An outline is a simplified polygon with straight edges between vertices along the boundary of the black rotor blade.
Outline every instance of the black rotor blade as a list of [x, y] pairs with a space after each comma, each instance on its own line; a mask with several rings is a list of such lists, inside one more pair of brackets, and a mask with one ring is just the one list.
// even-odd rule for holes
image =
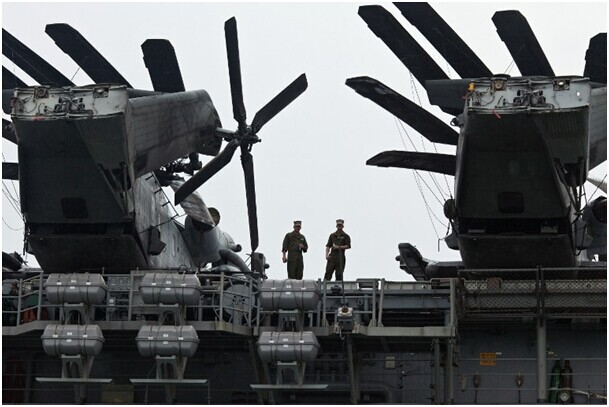
[[237, 27], [236, 23], [236, 19], [233, 17], [225, 22], [225, 33], [227, 52], [228, 63], [234, 119], [238, 122], [240, 129], [245, 129], [246, 125], [246, 113], [243, 100], [243, 95], [241, 74]]
[[13, 180], [18, 180], [18, 165], [17, 163], [7, 162], [3, 162], [2, 165], [2, 179]]
[[588, 77], [592, 82], [607, 83], [607, 33], [599, 33], [590, 39], [589, 46], [585, 56], [586, 62], [584, 72], [584, 76]]
[[472, 79], [447, 79], [445, 80], [431, 80], [426, 82], [426, 86], [429, 102], [434, 105], [439, 106], [441, 110], [448, 114], [457, 115], [461, 114], [463, 112], [465, 104], [465, 97]]
[[367, 23], [369, 27], [391, 50], [412, 73], [423, 86], [425, 86], [425, 81], [436, 79], [449, 79], [446, 74], [426, 52], [399, 23], [390, 13], [381, 6], [372, 5], [359, 7], [358, 15]]
[[270, 120], [291, 103], [307, 89], [308, 85], [305, 73], [303, 73], [282, 91], [257, 112], [253, 119], [251, 127], [254, 134], [255, 134]]
[[456, 157], [452, 155], [429, 153], [425, 153], [405, 151], [385, 151], [369, 159], [366, 163], [367, 165], [383, 167], [393, 167], [429, 171], [454, 176], [456, 171]]
[[491, 72], [486, 66], [460, 37], [428, 3], [416, 2], [395, 2], [395, 4], [405, 18], [421, 32], [425, 37], [447, 61], [456, 71], [463, 78], [469, 78], [486, 77], [493, 76]]
[[458, 133], [435, 116], [377, 80], [367, 77], [348, 78], [345, 84], [366, 98], [371, 100], [409, 125], [430, 141], [444, 144], [457, 145], [458, 139]]
[[55, 42], [58, 47], [72, 58], [95, 83], [110, 83], [123, 84], [130, 88], [134, 88], [128, 82], [77, 30], [64, 23], [46, 25], [45, 31]]
[[42, 58], [18, 40], [3, 28], [2, 33], [2, 53], [36, 81], [42, 85], [65, 86], [75, 86], [72, 82]]
[[26, 87], [28, 86], [14, 74], [3, 66], [2, 69], [2, 89], [10, 89]]
[[17, 140], [13, 124], [9, 121], [4, 119], [2, 119], [2, 137], [16, 144], [17, 144]]
[[141, 46], [144, 57], [144, 61], [150, 76], [154, 90], [160, 92], [181, 92], [185, 91], [184, 85], [175, 51], [172, 45], [168, 40], [160, 39], [147, 39]]
[[239, 143], [237, 140], [231, 140], [221, 152], [211, 160], [200, 170], [196, 173], [177, 190], [175, 194], [175, 205], [180, 204], [183, 200], [197, 189], [230, 162], [235, 151]]
[[554, 76], [554, 72], [534, 34], [527, 20], [519, 11], [511, 10], [496, 12], [491, 19], [497, 28], [497, 32], [502, 40], [506, 45], [520, 72], [524, 76], [534, 76], [538, 75], [547, 76]]
[[248, 210], [248, 215], [252, 253], [257, 249], [259, 243], [256, 200], [255, 183], [254, 175], [253, 158], [246, 145], [242, 145], [241, 150], [241, 161], [244, 173], [247, 206]]

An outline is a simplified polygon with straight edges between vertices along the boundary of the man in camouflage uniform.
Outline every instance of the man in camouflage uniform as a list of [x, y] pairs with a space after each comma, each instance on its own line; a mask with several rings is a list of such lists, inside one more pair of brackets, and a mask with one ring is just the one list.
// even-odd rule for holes
[[[303, 253], [306, 253], [308, 249], [308, 245], [305, 236], [300, 233], [301, 227], [301, 221], [294, 221], [294, 230], [286, 235], [283, 241], [282, 248], [282, 260], [285, 264], [287, 261], [288, 278], [301, 280], [303, 276], [304, 265], [303, 260]], [[286, 251], [287, 253], [287, 259], [286, 256]]]
[[346, 261], [345, 254], [345, 250], [350, 249], [351, 247], [351, 243], [350, 236], [343, 231], [344, 223], [343, 219], [337, 219], [336, 224], [337, 229], [335, 233], [330, 234], [326, 247], [325, 253], [327, 262], [324, 280], [330, 281], [335, 270], [336, 272], [336, 281], [343, 281], [343, 273]]

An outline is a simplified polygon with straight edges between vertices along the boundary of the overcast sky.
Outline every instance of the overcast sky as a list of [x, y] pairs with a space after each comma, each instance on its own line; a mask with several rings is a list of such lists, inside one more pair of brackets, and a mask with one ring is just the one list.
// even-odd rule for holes
[[[337, 218], [345, 218], [345, 231], [351, 235], [353, 248], [347, 252], [346, 280], [372, 276], [397, 281], [411, 279], [395, 262], [399, 242], [414, 243], [425, 257], [441, 260], [458, 260], [459, 254], [437, 241], [447, 232], [441, 203], [453, 188], [454, 177], [436, 177], [443, 193], [438, 192], [427, 174], [423, 180], [433, 188], [435, 196], [423, 185], [423, 199], [412, 171], [365, 166], [365, 160], [384, 150], [412, 149], [409, 136], [422, 151], [422, 137], [405, 125], [406, 134], [393, 116], [344, 85], [346, 78], [364, 75], [375, 78], [416, 102], [417, 92], [424, 106], [430, 107], [424, 90], [386, 46], [369, 29], [357, 13], [358, 3], [178, 3], [90, 3], [2, 3], [2, 26], [80, 86], [92, 82], [44, 31], [46, 23], [69, 23], [94, 45], [136, 89], [153, 89], [139, 47], [148, 38], [170, 39], [176, 51], [186, 89], [207, 89], [226, 129], [237, 128], [232, 115], [223, 23], [232, 16], [237, 17], [245, 105], [249, 123], [259, 109], [302, 72], [307, 74], [309, 89], [263, 128], [259, 135], [263, 142], [254, 146], [260, 242], [259, 251], [266, 255], [270, 278], [286, 278], [280, 252], [283, 236], [292, 229], [292, 220], [301, 220], [310, 248], [305, 257], [304, 278], [322, 278], [325, 269], [324, 246]], [[516, 66], [505, 72], [513, 61], [490, 19], [495, 11], [517, 9], [526, 17], [557, 75], [583, 75], [584, 58], [590, 37], [607, 30], [607, 3], [431, 3], [435, 9], [494, 72], [520, 75]], [[223, 216], [220, 226], [249, 252], [249, 236], [242, 169], [236, 153], [233, 161], [199, 190], [208, 206], [217, 207]], [[3, 195], [2, 251], [22, 251], [23, 223]], [[453, 79], [459, 77], [414, 28], [404, 19], [393, 4], [383, 4]], [[36, 83], [3, 56], [3, 65], [29, 84]], [[8, 161], [16, 161], [16, 147], [3, 139], [3, 158]], [[448, 123], [452, 119], [433, 106], [430, 110]], [[606, 162], [592, 173], [601, 179], [606, 173]], [[4, 191], [16, 195], [10, 181], [4, 181]], [[454, 153], [454, 147], [437, 146], [439, 152]], [[425, 143], [426, 151], [434, 151], [431, 143]]]

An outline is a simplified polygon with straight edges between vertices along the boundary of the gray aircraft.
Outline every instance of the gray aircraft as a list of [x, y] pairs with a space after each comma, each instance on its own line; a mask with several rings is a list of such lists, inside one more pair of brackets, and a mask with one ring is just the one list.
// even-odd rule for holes
[[[400, 266], [418, 281], [385, 281], [381, 268], [356, 281], [274, 280], [264, 279], [265, 258], [259, 254], [252, 152], [262, 126], [306, 90], [304, 74], [261, 109], [248, 126], [243, 102], [235, 19], [225, 24], [235, 131], [224, 130], [206, 91], [186, 92], [172, 46], [165, 40], [148, 40], [141, 47], [155, 90], [135, 90], [79, 33], [64, 24], [47, 25], [47, 33], [96, 83], [78, 87], [3, 30], [3, 53], [41, 85], [30, 87], [3, 68], [3, 108], [12, 110], [12, 122], [3, 122], [3, 136], [19, 144], [19, 163], [3, 166], [3, 177], [19, 180], [28, 249], [39, 259], [42, 269], [24, 270], [18, 255], [3, 255], [3, 403], [106, 403], [311, 404], [454, 404], [606, 402], [606, 262], [584, 262], [584, 255], [606, 255], [606, 197], [587, 203], [582, 188], [589, 170], [606, 159], [606, 34], [591, 39], [584, 76], [555, 76], [523, 17], [516, 12], [497, 12], [494, 20], [524, 77], [494, 75], [426, 3], [396, 4], [464, 79], [451, 81], [387, 11], [378, 6], [361, 6], [358, 13], [427, 88], [431, 101], [453, 116], [458, 132], [376, 80], [366, 77], [348, 79], [346, 84], [412, 126], [431, 141], [456, 146], [456, 155], [396, 151], [382, 153], [367, 161], [371, 165], [410, 168], [455, 175], [456, 193], [444, 206], [454, 231], [446, 243], [462, 252], [463, 262], [428, 263], [411, 244], [400, 244]], [[249, 269], [237, 253], [240, 247], [218, 228], [219, 215], [193, 191], [228, 164], [238, 147], [242, 152], [253, 261]], [[184, 225], [175, 220], [161, 187], [170, 185], [187, 215]], [[215, 156], [203, 167], [199, 154]], [[181, 172], [193, 175], [186, 183], [180, 179]]]
[[[430, 113], [375, 79], [364, 77], [347, 79], [347, 85], [404, 121], [432, 142], [456, 146], [456, 155], [402, 151], [385, 151], [367, 160], [369, 166], [410, 168], [455, 176], [455, 197], [445, 201], [444, 212], [453, 230], [445, 241], [449, 247], [460, 251], [463, 262], [450, 266], [475, 268], [572, 267], [597, 255], [606, 260], [606, 196], [587, 203], [583, 188], [589, 170], [606, 161], [606, 33], [598, 34], [590, 40], [583, 76], [556, 76], [526, 19], [517, 11], [499, 11], [493, 17], [493, 22], [523, 76], [494, 75], [465, 43], [427, 3], [396, 3], [404, 17], [422, 33], [463, 79], [451, 80], [390, 13], [380, 6], [361, 6], [358, 13], [369, 27], [392, 51], [427, 90], [430, 102], [455, 117], [451, 122], [456, 131]], [[415, 260], [421, 256], [411, 245], [402, 245], [402, 256]]]
[[[89, 86], [77, 86], [5, 30], [2, 37], [4, 55], [36, 80], [41, 85], [30, 87], [3, 67], [3, 110], [11, 115], [12, 122], [3, 121], [3, 137], [18, 144], [19, 163], [3, 163], [3, 178], [19, 179], [21, 206], [26, 228], [25, 239], [28, 252], [32, 253], [46, 272], [68, 272], [103, 269], [108, 272], [156, 268], [197, 267], [230, 263], [245, 271], [250, 270], [236, 253], [242, 249], [228, 234], [218, 228], [219, 213], [212, 208], [210, 212], [195, 190], [230, 162], [235, 150], [240, 147], [245, 183], [253, 263], [258, 272], [264, 272], [264, 259], [255, 252], [258, 246], [258, 234], [252, 146], [259, 141], [258, 133], [264, 125], [307, 89], [306, 75], [302, 74], [259, 111], [249, 126], [243, 101], [236, 19], [226, 20], [225, 31], [234, 118], [239, 123], [236, 131], [224, 130], [210, 96], [205, 90], [186, 91], [173, 47], [167, 40], [150, 39], [142, 44], [144, 59], [155, 91], [137, 90], [79, 33], [67, 24], [47, 24], [46, 32], [96, 83]], [[177, 214], [163, 191], [162, 186], [171, 186], [175, 191], [175, 204], [181, 204], [187, 215], [183, 225], [175, 219]], [[203, 167], [200, 161], [199, 154], [215, 156]], [[179, 173], [193, 175], [184, 183]], [[220, 151], [222, 139], [229, 143]]]

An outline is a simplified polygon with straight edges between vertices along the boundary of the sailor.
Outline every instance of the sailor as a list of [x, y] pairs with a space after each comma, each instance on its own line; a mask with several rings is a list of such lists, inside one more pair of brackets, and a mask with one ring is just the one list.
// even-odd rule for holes
[[[304, 265], [303, 260], [303, 253], [306, 253], [308, 249], [308, 245], [305, 236], [300, 233], [302, 221], [295, 221], [293, 226], [294, 230], [286, 234], [282, 246], [282, 261], [287, 264], [288, 278], [301, 280], [303, 276]], [[286, 256], [286, 251], [287, 253], [287, 259]]]
[[336, 232], [330, 234], [327, 244], [326, 243], [325, 255], [327, 262], [324, 280], [330, 281], [335, 270], [336, 281], [342, 281], [346, 260], [344, 251], [351, 248], [351, 241], [350, 236], [343, 231], [344, 225], [344, 219], [336, 219]]

